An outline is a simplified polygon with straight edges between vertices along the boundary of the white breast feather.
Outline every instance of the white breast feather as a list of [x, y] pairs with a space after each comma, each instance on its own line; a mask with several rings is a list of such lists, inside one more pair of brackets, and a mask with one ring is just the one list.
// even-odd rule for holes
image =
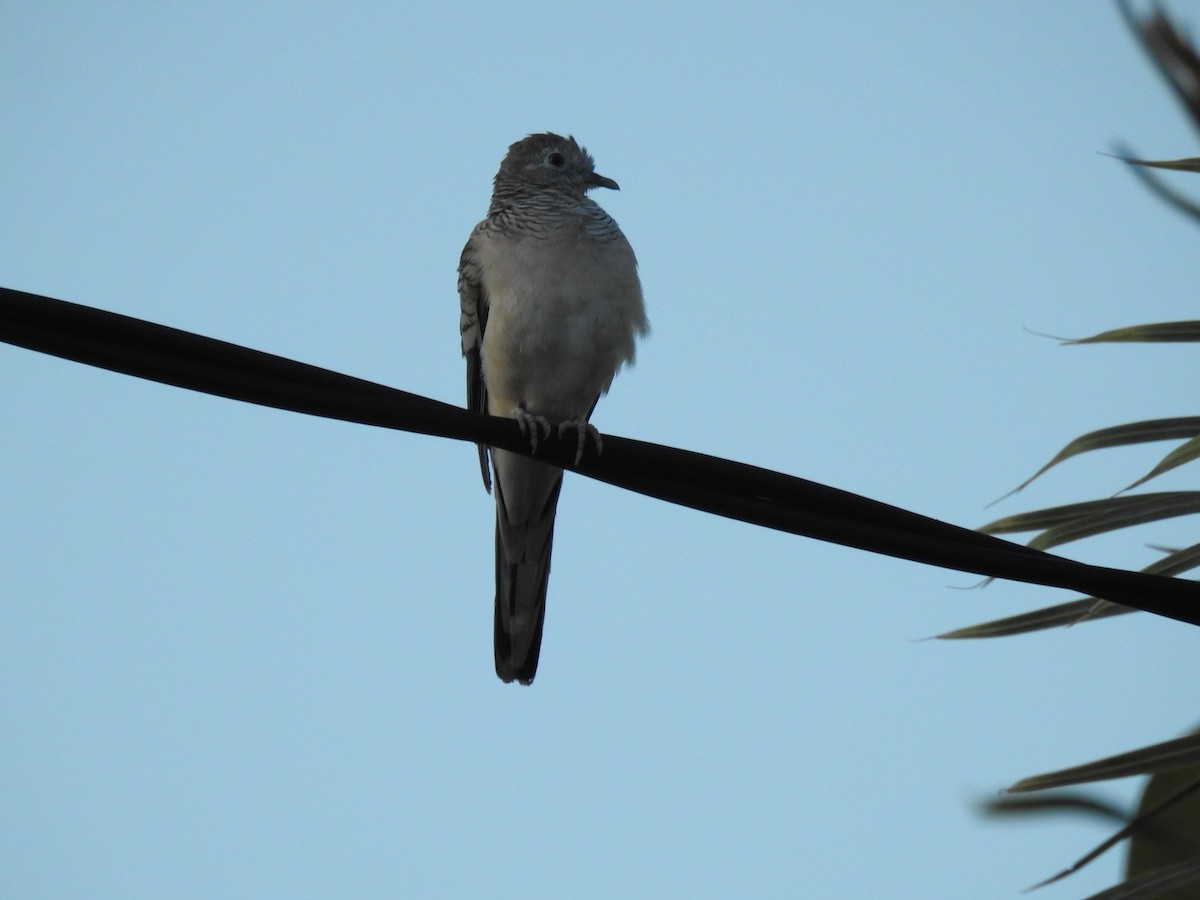
[[496, 235], [480, 247], [480, 264], [490, 308], [482, 350], [483, 371], [489, 394], [489, 413], [509, 416], [518, 405], [553, 422], [586, 415], [597, 395], [606, 392], [620, 366], [634, 359], [634, 339], [647, 329], [634, 255], [623, 235], [600, 242], [579, 230], [546, 238]]

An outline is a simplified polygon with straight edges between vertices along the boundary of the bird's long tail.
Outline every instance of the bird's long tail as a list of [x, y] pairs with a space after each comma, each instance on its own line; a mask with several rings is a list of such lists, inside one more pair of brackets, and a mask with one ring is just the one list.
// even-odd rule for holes
[[494, 641], [496, 673], [505, 682], [531, 683], [536, 672], [542, 636], [556, 509], [563, 476], [561, 469], [503, 451], [493, 450], [497, 519], [495, 548], [496, 581]]

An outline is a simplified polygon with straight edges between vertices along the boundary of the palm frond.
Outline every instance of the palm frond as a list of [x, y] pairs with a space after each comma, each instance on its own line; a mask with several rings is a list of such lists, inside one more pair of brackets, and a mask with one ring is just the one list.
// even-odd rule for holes
[[[1002, 500], [1019, 492], [1053, 467], [1079, 454], [1096, 450], [1164, 440], [1188, 439], [1200, 436], [1200, 417], [1178, 417], [1174, 418], [1141, 421], [1092, 431], [1072, 440], [1032, 475], [1007, 494], [998, 499]], [[1152, 473], [1141, 480], [1145, 481], [1159, 473]]]
[[1184, 737], [1152, 745], [1068, 768], [1023, 778], [1007, 789], [1008, 793], [1021, 793], [1147, 774], [1200, 763], [1200, 735], [1191, 734]]

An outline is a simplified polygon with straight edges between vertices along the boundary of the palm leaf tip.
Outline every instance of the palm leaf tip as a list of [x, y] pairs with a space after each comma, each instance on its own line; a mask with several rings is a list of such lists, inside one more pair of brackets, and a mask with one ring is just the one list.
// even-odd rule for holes
[[1108, 153], [1099, 150], [1100, 155], [1119, 160], [1133, 166], [1181, 171], [1200, 172], [1200, 158], [1184, 158], [1173, 160], [1145, 160], [1122, 154]]
[[1200, 735], [1191, 734], [1187, 736], [1071, 767], [1023, 778], [1005, 790], [1009, 793], [1022, 793], [1153, 773], [1192, 764], [1200, 763]]

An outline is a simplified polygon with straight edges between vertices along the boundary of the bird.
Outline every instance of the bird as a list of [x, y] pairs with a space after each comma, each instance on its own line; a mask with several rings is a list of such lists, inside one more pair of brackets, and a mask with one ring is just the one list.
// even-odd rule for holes
[[[468, 408], [474, 412], [514, 418], [534, 451], [556, 428], [560, 438], [576, 432], [578, 467], [589, 436], [600, 453], [603, 440], [589, 420], [600, 396], [607, 392], [621, 366], [634, 363], [636, 341], [649, 331], [635, 253], [615, 221], [587, 193], [595, 188], [620, 189], [616, 181], [596, 173], [593, 157], [574, 139], [547, 132], [529, 135], [510, 146], [495, 176], [487, 216], [472, 229], [458, 265], [461, 346], [466, 362]], [[542, 638], [555, 518], [564, 470], [510, 451], [478, 444], [479, 461], [485, 489], [494, 492], [496, 504], [494, 650], [496, 674], [502, 681], [531, 685], [537, 669]]]

